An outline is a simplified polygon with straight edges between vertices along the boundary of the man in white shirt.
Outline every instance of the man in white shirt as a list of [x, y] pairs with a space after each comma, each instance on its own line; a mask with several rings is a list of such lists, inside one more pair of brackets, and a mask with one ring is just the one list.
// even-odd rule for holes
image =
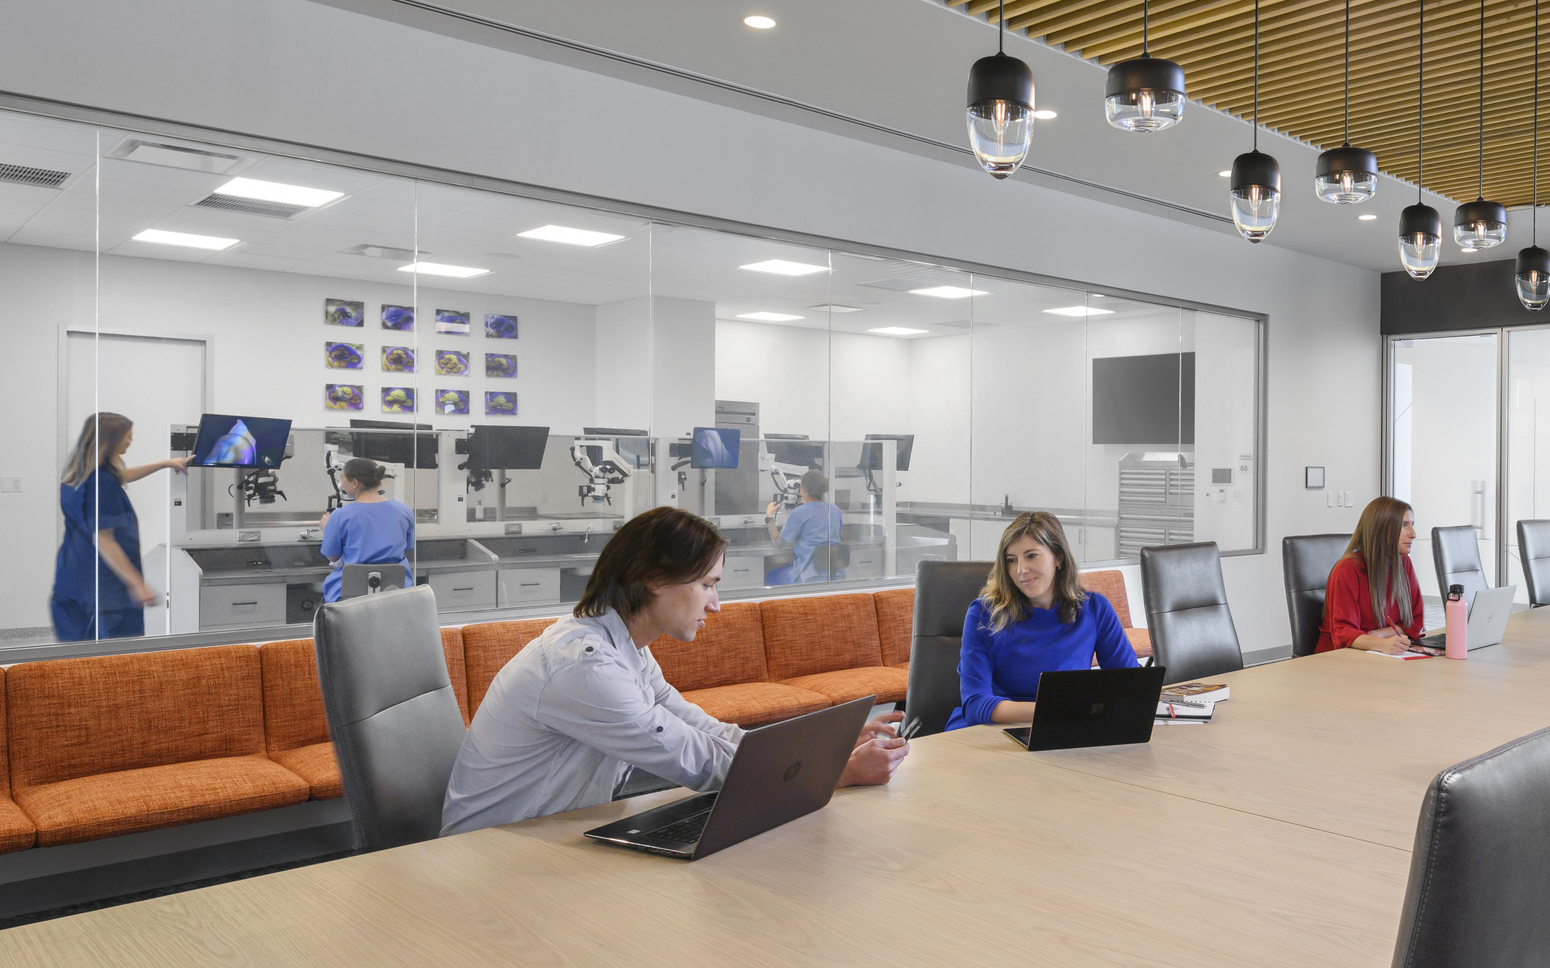
[[[664, 633], [689, 642], [704, 626], [707, 613], [720, 611], [716, 588], [727, 542], [710, 522], [688, 512], [662, 506], [628, 521], [604, 547], [574, 616], [557, 621], [498, 672], [475, 716], [453, 769], [443, 809], [443, 836], [607, 802], [618, 792], [634, 766], [701, 792], [719, 789], [745, 730], [709, 717], [665, 681], [647, 645]], [[896, 713], [865, 725], [839, 785], [886, 783], [909, 749], [888, 724], [901, 718]]]

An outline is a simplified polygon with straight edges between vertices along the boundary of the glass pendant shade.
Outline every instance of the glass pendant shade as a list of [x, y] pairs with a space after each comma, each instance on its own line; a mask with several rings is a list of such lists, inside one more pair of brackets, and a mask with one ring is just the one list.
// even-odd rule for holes
[[1505, 206], [1478, 198], [1473, 202], [1462, 204], [1456, 210], [1453, 232], [1454, 241], [1461, 247], [1480, 249], [1493, 247], [1504, 242], [1507, 234], [1507, 219]]
[[1518, 298], [1524, 307], [1531, 311], [1540, 311], [1550, 300], [1550, 252], [1536, 245], [1520, 250], [1516, 262], [1515, 281]]
[[1143, 132], [1164, 130], [1181, 120], [1186, 102], [1184, 71], [1176, 62], [1144, 54], [1140, 57], [1115, 63], [1108, 71], [1104, 100], [1106, 118], [1111, 125], [1122, 130]]
[[1230, 182], [1230, 194], [1232, 217], [1238, 230], [1248, 241], [1256, 243], [1267, 237], [1275, 225], [1280, 197], [1280, 175], [1278, 163], [1271, 155], [1254, 150], [1237, 156], [1233, 164]]
[[1399, 254], [1403, 268], [1414, 280], [1425, 280], [1437, 266], [1440, 254], [1441, 222], [1438, 212], [1429, 206], [1417, 203], [1406, 207], [1401, 213], [1398, 242]]
[[1321, 200], [1336, 204], [1354, 204], [1366, 201], [1375, 194], [1377, 182], [1377, 159], [1371, 151], [1346, 145], [1324, 151], [1317, 160], [1315, 184], [1316, 194]]
[[1031, 69], [1022, 61], [1001, 52], [976, 61], [969, 74], [967, 120], [970, 145], [981, 166], [997, 179], [1006, 178], [1018, 168], [1029, 151], [1033, 126], [1034, 84]]

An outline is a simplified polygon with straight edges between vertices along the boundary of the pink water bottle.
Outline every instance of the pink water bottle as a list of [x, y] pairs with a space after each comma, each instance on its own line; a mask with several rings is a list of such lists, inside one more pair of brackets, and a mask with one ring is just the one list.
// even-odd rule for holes
[[1463, 585], [1454, 584], [1449, 586], [1445, 604], [1445, 656], [1450, 659], [1467, 659], [1467, 608], [1463, 600]]

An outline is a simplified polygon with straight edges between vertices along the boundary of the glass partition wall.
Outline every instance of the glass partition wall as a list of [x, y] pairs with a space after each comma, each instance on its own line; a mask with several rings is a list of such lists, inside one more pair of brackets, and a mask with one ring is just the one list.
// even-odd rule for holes
[[[0, 113], [0, 142], [32, 180], [0, 181], [0, 271], [16, 334], [1, 391], [17, 416], [13, 457], [1, 473], [0, 516], [18, 551], [3, 565], [10, 594], [0, 644], [53, 641], [54, 551], [65, 537], [58, 481], [84, 421], [101, 411], [128, 415], [136, 430], [123, 460], [130, 468], [197, 453], [206, 466], [156, 471], [124, 485], [137, 517], [142, 572], [158, 597], [145, 612], [146, 634], [230, 632], [308, 623], [331, 572], [319, 520], [351, 497], [340, 486], [345, 463], [364, 456], [388, 468], [383, 491], [413, 511], [412, 580], [435, 588], [440, 608], [464, 621], [524, 609], [555, 612], [577, 599], [608, 536], [629, 517], [661, 504], [711, 517], [731, 541], [722, 588], [729, 598], [909, 579], [922, 558], [990, 559], [1010, 514], [1036, 507], [1057, 512], [1082, 563], [1131, 559], [1143, 545], [1215, 539], [1227, 553], [1259, 551], [1262, 319], [934, 262], [608, 211], [233, 147]], [[66, 581], [95, 589], [97, 574]]]

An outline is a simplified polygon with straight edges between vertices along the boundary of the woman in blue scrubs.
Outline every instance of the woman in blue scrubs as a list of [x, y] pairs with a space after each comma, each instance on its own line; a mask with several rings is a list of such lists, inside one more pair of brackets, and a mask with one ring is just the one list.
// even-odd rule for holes
[[1024, 512], [1006, 528], [1000, 541], [999, 555], [980, 597], [969, 608], [965, 620], [959, 666], [961, 705], [950, 714], [946, 730], [977, 724], [1031, 722], [1041, 672], [1090, 669], [1095, 660], [1103, 668], [1136, 667], [1139, 663], [1112, 605], [1103, 595], [1084, 591], [1059, 518], [1048, 512]]
[[406, 554], [414, 545], [414, 513], [407, 505], [387, 497], [380, 488], [387, 474], [382, 466], [366, 458], [354, 458], [345, 463], [340, 487], [353, 499], [334, 512], [324, 514], [320, 522], [324, 530], [321, 551], [335, 566], [324, 581], [323, 590], [325, 602], [337, 602], [341, 595], [342, 564], [401, 564], [406, 574], [405, 588], [412, 586], [413, 580]]
[[[810, 470], [801, 477], [800, 492], [801, 502], [790, 514], [784, 528], [776, 526], [776, 517], [780, 504], [772, 501], [766, 508], [765, 523], [772, 542], [777, 548], [787, 543], [792, 546], [793, 561], [791, 565], [773, 568], [766, 574], [766, 584], [770, 585], [819, 581], [845, 577], [842, 571], [832, 571], [827, 563], [821, 571], [814, 559], [816, 550], [821, 546], [829, 546], [831, 550], [839, 546], [843, 527], [843, 516], [837, 506], [824, 500], [829, 487], [829, 480], [818, 470]], [[826, 556], [822, 559], [826, 562], [832, 560]]]
[[56, 572], [50, 610], [59, 642], [144, 635], [144, 607], [155, 603], [159, 594], [146, 584], [141, 567], [138, 521], [124, 486], [162, 469], [186, 470], [188, 458], [167, 459], [127, 468], [122, 460], [133, 440], [132, 421], [117, 413], [101, 412], [87, 418], [61, 477], [60, 501], [65, 523], [64, 537], [56, 559]]

